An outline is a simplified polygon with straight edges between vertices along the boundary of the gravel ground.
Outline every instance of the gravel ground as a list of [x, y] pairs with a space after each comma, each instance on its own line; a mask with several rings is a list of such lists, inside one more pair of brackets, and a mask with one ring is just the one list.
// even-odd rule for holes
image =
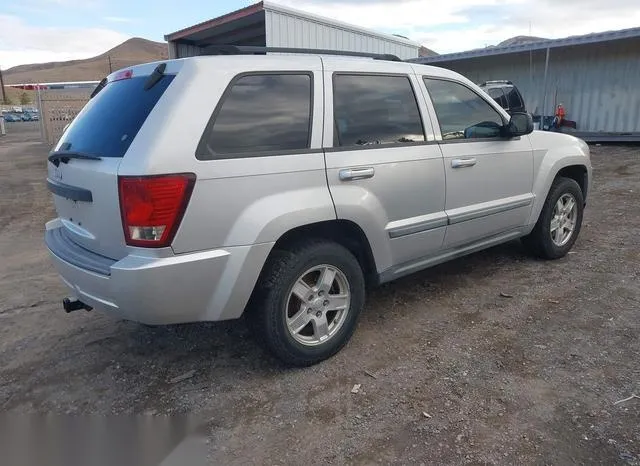
[[[333, 359], [309, 369], [285, 369], [251, 341], [243, 321], [152, 328], [94, 313], [64, 314], [59, 303], [66, 291], [49, 263], [42, 239], [44, 222], [55, 215], [44, 183], [46, 147], [39, 142], [35, 124], [9, 125], [9, 134], [0, 139], [0, 408], [11, 413], [193, 415], [201, 421], [200, 432], [206, 437], [211, 464], [526, 464], [640, 465], [640, 398], [614, 403], [640, 391], [640, 146], [593, 146], [594, 182], [581, 235], [571, 255], [556, 262], [538, 261], [527, 256], [517, 241], [388, 284], [370, 294], [357, 331], [349, 345]], [[350, 393], [354, 384], [362, 384], [358, 394]], [[182, 375], [190, 376], [181, 381], [171, 380]]]

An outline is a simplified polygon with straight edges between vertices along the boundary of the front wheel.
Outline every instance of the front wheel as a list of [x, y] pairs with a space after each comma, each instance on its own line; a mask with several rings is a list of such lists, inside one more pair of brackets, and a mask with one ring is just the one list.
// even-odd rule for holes
[[524, 245], [533, 253], [539, 257], [547, 259], [557, 259], [563, 257], [571, 250], [580, 232], [582, 223], [584, 207], [584, 198], [581, 188], [575, 180], [563, 177], [559, 177], [554, 180], [538, 220], [532, 232], [527, 236], [523, 238]]
[[298, 366], [308, 366], [328, 358], [340, 350], [349, 340], [355, 329], [358, 317], [364, 303], [365, 287], [363, 272], [357, 260], [347, 249], [336, 243], [325, 241], [313, 241], [295, 246], [285, 251], [274, 251], [266, 265], [255, 292], [249, 310], [249, 319], [255, 335], [271, 352], [285, 363]]

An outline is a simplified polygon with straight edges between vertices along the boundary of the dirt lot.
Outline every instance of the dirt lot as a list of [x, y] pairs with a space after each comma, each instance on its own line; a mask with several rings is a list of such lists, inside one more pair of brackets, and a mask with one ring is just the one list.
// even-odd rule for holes
[[[371, 294], [354, 339], [338, 356], [313, 368], [292, 370], [281, 366], [252, 342], [242, 322], [150, 328], [95, 313], [64, 314], [59, 303], [66, 292], [49, 263], [42, 240], [44, 222], [54, 215], [44, 181], [46, 151], [32, 125], [14, 126], [0, 144], [0, 409], [19, 413], [172, 414], [192, 413], [202, 418], [212, 464], [284, 463], [289, 464], [607, 464], [640, 465], [640, 398], [613, 404], [640, 390], [640, 147], [592, 146], [595, 179], [581, 236], [572, 254], [556, 262], [537, 261], [527, 256], [517, 241], [389, 284]], [[170, 379], [193, 370], [194, 376], [173, 384]], [[362, 384], [359, 394], [350, 394], [353, 384]]]

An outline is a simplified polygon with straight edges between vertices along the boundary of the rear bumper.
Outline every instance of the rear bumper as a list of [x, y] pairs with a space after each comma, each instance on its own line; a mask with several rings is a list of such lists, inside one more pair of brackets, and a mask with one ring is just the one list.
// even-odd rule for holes
[[[272, 244], [237, 247], [163, 257], [145, 256], [146, 251], [135, 252], [118, 261], [105, 258], [96, 262], [96, 255], [75, 244], [64, 235], [54, 220], [48, 224], [45, 240], [55, 267], [76, 298], [97, 310], [129, 320], [158, 325], [199, 321], [211, 321], [231, 319], [240, 317], [252, 291], [263, 264], [271, 249]], [[105, 268], [105, 261], [112, 262]]]

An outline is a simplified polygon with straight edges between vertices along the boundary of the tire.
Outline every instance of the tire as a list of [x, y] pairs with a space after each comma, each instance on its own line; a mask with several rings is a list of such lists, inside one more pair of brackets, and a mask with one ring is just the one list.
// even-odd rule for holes
[[[355, 330], [358, 318], [364, 304], [365, 294], [365, 282], [363, 272], [357, 259], [344, 246], [328, 241], [318, 240], [298, 244], [285, 251], [277, 250], [272, 253], [264, 268], [251, 300], [248, 316], [250, 326], [255, 336], [269, 351], [286, 364], [301, 367], [313, 365], [334, 355], [347, 343]], [[327, 282], [332, 279], [331, 285], [319, 284], [321, 277], [325, 277]]]
[[[580, 232], [583, 218], [584, 206], [584, 198], [581, 188], [575, 180], [563, 177], [557, 177], [553, 182], [537, 222], [532, 232], [521, 240], [528, 250], [538, 257], [545, 259], [558, 259], [564, 257], [572, 248]], [[555, 215], [562, 210], [557, 210], [559, 199], [567, 200], [572, 198], [575, 202], [575, 210], [572, 215], [565, 218], [561, 216], [560, 224], [568, 225], [567, 228], [562, 227], [562, 233], [558, 233], [558, 229], [552, 229], [552, 220], [556, 228], [558, 224]], [[568, 228], [572, 226], [570, 234]]]

